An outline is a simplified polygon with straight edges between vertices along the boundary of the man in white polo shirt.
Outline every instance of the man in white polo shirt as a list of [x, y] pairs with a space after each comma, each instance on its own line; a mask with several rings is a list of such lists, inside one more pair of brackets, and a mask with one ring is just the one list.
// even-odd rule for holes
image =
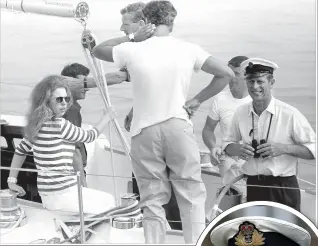
[[[215, 134], [214, 132], [217, 125], [220, 124], [221, 134], [221, 138], [224, 137], [230, 125], [233, 116], [237, 108], [242, 105], [248, 103], [252, 100], [248, 93], [243, 70], [240, 66], [242, 62], [249, 58], [245, 56], [235, 56], [228, 62], [228, 66], [233, 70], [235, 76], [229, 84], [229, 90], [226, 89], [214, 97], [212, 99], [211, 105], [202, 134], [203, 141], [210, 151], [211, 155], [211, 162], [219, 167], [220, 174], [223, 178], [223, 184], [225, 185], [231, 182], [236, 177], [242, 174], [239, 167], [246, 161], [236, 158], [232, 158], [221, 151], [221, 147], [217, 145]], [[246, 182], [242, 180], [233, 185], [243, 193], [243, 200], [245, 200], [246, 192]]]
[[253, 58], [243, 62], [242, 66], [245, 70], [246, 80], [248, 91], [253, 101], [250, 103], [239, 107], [233, 117], [232, 123], [227, 135], [224, 140], [223, 146], [224, 151], [231, 156], [236, 156], [246, 161], [242, 166], [242, 172], [247, 175], [247, 202], [252, 201], [271, 201], [284, 204], [300, 211], [300, 202], [301, 200], [299, 186], [296, 175], [298, 158], [307, 159], [315, 159], [316, 135], [306, 118], [295, 108], [279, 100], [275, 99], [272, 95], [272, 91], [275, 81], [273, 73], [278, 67], [275, 63], [259, 58]]
[[[191, 103], [187, 105], [190, 109], [220, 92], [229, 82], [234, 75], [230, 68], [217, 60], [197, 45], [182, 41], [170, 35], [177, 12], [169, 1], [151, 1], [144, 7], [143, 12], [146, 20], [145, 27], [139, 30], [135, 34], [106, 41], [95, 47], [93, 53], [97, 58], [116, 63], [119, 67], [126, 66], [131, 78], [133, 93], [133, 104], [134, 114], [130, 130], [132, 135], [131, 148], [132, 165], [137, 181], [140, 193], [140, 206], [143, 210], [144, 219], [143, 224], [146, 243], [165, 243], [165, 210], [161, 207], [169, 201], [171, 194], [171, 184], [175, 193], [180, 211], [185, 242], [194, 244], [205, 227], [205, 209], [206, 191], [201, 176], [200, 155], [191, 120], [185, 107], [193, 72], [202, 70], [215, 76], [209, 85], [199, 93]], [[117, 45], [119, 40], [123, 44]]]

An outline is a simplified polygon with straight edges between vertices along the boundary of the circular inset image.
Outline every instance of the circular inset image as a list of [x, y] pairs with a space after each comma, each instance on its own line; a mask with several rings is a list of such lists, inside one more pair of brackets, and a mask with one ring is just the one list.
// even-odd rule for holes
[[198, 246], [270, 246], [274, 245], [295, 246], [318, 246], [318, 230], [312, 222], [301, 213], [287, 206], [278, 203], [261, 201], [259, 202], [250, 202], [238, 205], [225, 211], [213, 220], [206, 228], [201, 235], [197, 243]]

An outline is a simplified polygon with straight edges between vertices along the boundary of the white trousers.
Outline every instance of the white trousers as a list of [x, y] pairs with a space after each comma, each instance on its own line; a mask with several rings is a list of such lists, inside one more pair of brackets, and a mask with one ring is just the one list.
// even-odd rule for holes
[[205, 211], [206, 189], [201, 177], [201, 170], [199, 149], [192, 126], [184, 120], [173, 118], [164, 122], [143, 129], [141, 133], [132, 138], [131, 150], [133, 170], [136, 177], [138, 186], [140, 193], [140, 206], [143, 211], [143, 224], [146, 244], [160, 244], [165, 243], [166, 231], [166, 220], [165, 211], [162, 205], [167, 204], [171, 197], [171, 186], [175, 194], [180, 212], [185, 243], [195, 244], [200, 235], [205, 228]]
[[[54, 211], [58, 212], [75, 213], [75, 214], [79, 213], [79, 209], [78, 190], [77, 186], [72, 186], [68, 191], [61, 194], [43, 195], [41, 197], [44, 208]], [[98, 190], [82, 187], [83, 207], [84, 214], [88, 214], [92, 215], [101, 213], [106, 211], [114, 207], [115, 207], [115, 201], [114, 197], [110, 194]]]

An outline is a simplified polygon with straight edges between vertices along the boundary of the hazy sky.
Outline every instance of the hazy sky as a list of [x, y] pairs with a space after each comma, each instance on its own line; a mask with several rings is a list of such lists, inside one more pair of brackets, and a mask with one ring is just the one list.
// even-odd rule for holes
[[[312, 125], [315, 126], [316, 112], [315, 106], [316, 70], [316, 29], [315, 0], [172, 0], [178, 12], [175, 22], [173, 35], [187, 41], [195, 43], [201, 46], [215, 57], [224, 62], [237, 55], [245, 55], [251, 57], [259, 57], [276, 62], [279, 66], [276, 75], [275, 93], [283, 100], [295, 106], [308, 117]], [[36, 83], [45, 75], [59, 73], [64, 65], [74, 61], [87, 64], [83, 54], [80, 41], [83, 28], [79, 23], [70, 18], [62, 18], [32, 14], [12, 13], [7, 10], [1, 12], [1, 82], [31, 85]], [[88, 27], [95, 35], [99, 42], [115, 37], [124, 35], [119, 29], [121, 24], [120, 9], [133, 2], [126, 0], [91, 0], [89, 4], [91, 12], [88, 22]], [[21, 107], [21, 103], [25, 102], [29, 94], [28, 87], [1, 84], [1, 106], [6, 109], [24, 113], [25, 108]], [[211, 76], [203, 73], [195, 74], [191, 88], [191, 96], [199, 91], [211, 80]], [[131, 98], [131, 89], [129, 84], [111, 88], [111, 92], [119, 97]], [[92, 110], [95, 101], [89, 95], [83, 110], [88, 119], [94, 121], [96, 116]], [[107, 62], [103, 63], [106, 72], [114, 71], [115, 65]], [[126, 100], [117, 103], [126, 114], [129, 106]], [[206, 115], [197, 118], [198, 129], [202, 129]], [[207, 111], [208, 103], [201, 109]], [[11, 93], [14, 87], [15, 95]], [[27, 2], [32, 0], [23, 0]]]

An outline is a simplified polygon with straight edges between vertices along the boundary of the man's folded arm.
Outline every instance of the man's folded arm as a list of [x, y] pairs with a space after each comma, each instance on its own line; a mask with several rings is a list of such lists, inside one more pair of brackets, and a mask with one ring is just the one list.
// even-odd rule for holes
[[202, 103], [207, 100], [216, 95], [224, 89], [229, 83], [232, 79], [234, 75], [233, 71], [225, 64], [224, 64], [213, 57], [209, 56], [204, 63], [201, 68], [201, 70], [207, 73], [214, 75], [214, 76], [210, 84], [194, 97], [199, 103]]
[[237, 155], [237, 151], [236, 151], [240, 141], [242, 140], [242, 137], [239, 128], [238, 119], [238, 115], [236, 111], [231, 121], [230, 127], [228, 129], [223, 139], [222, 140], [222, 151], [225, 151], [228, 155], [232, 156], [236, 156]]

